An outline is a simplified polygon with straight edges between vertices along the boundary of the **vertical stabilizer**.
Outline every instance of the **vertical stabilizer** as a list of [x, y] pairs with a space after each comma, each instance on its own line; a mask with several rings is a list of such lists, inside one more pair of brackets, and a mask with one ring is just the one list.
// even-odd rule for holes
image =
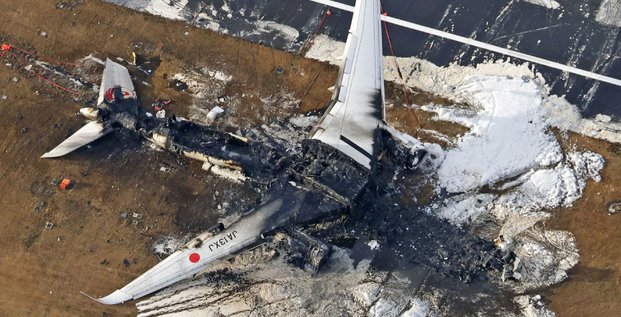
[[100, 105], [104, 100], [105, 94], [112, 88], [119, 86], [123, 88], [123, 94], [129, 97], [136, 98], [135, 89], [130, 76], [129, 72], [127, 68], [113, 61], [108, 58], [106, 61], [101, 84], [98, 98], [97, 105]]

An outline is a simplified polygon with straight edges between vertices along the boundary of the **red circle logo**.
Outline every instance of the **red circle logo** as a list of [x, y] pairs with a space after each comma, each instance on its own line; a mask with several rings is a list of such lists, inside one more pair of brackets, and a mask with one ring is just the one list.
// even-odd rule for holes
[[200, 255], [197, 253], [191, 253], [189, 257], [190, 262], [195, 263], [199, 261], [200, 259]]

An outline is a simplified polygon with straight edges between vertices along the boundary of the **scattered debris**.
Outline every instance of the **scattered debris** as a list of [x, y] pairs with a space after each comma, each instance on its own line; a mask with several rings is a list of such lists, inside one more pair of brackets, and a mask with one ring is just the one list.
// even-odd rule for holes
[[202, 166], [201, 167], [203, 170], [208, 171], [210, 170], [213, 165], [212, 164], [208, 162], [204, 162]]
[[128, 212], [122, 212], [120, 215], [121, 218], [127, 218], [129, 214]]
[[165, 106], [170, 105], [173, 101], [170, 99], [156, 99], [151, 105], [156, 112], [164, 109]]
[[123, 265], [126, 267], [128, 267], [130, 264], [129, 260], [126, 258], [124, 258], [123, 261]]
[[528, 296], [530, 295], [522, 295], [514, 298], [515, 303], [517, 303], [519, 308], [522, 310], [523, 316], [552, 317], [556, 315], [546, 307], [542, 300], [541, 295]]
[[8, 99], [8, 96], [6, 95], [2, 95], [1, 98], [3, 101]]
[[54, 226], [54, 224], [50, 222], [46, 222], [45, 227], [46, 229], [51, 230]]
[[83, 3], [85, 1], [83, 0], [66, 0], [64, 1], [60, 1], [56, 3], [56, 7], [57, 9], [61, 9], [74, 10], [76, 6]]
[[105, 265], [109, 264], [108, 260], [104, 258], [101, 262], [100, 260], [100, 265]]
[[210, 112], [207, 115], [207, 117], [208, 121], [213, 122], [224, 114], [224, 109], [218, 106], [212, 108]]
[[616, 214], [620, 212], [621, 212], [621, 201], [613, 201], [608, 204], [608, 213], [609, 215]]
[[13, 83], [14, 82], [18, 82], [19, 81], [19, 77], [15, 76], [13, 77], [12, 78]]
[[216, 99], [220, 102], [222, 102], [220, 103], [226, 102], [227, 99], [226, 96], [220, 96]]
[[60, 184], [60, 188], [64, 190], [68, 190], [72, 188], [73, 186], [73, 182], [69, 179], [64, 177]]
[[276, 68], [275, 71], [277, 74], [283, 74], [284, 72], [284, 68], [279, 66], [279, 67]]
[[162, 110], [157, 111], [155, 117], [161, 119], [165, 118], [166, 116], [166, 112], [163, 108]]
[[143, 215], [142, 217], [142, 214], [138, 213], [134, 213], [136, 212], [132, 213], [132, 218], [138, 219], [142, 219]]
[[186, 91], [188, 88], [188, 84], [178, 79], [174, 79], [169, 82], [169, 87], [174, 89], [178, 91]]
[[380, 245], [377, 240], [370, 240], [367, 244], [371, 250], [375, 250], [379, 249]]
[[137, 67], [136, 67], [139, 71], [147, 76], [151, 76], [157, 69], [159, 66], [161, 62], [159, 58], [159, 56], [152, 57], [147, 59], [140, 55], [137, 55], [135, 59], [134, 58], [134, 62]]
[[40, 201], [42, 202], [37, 202], [34, 207], [34, 212], [40, 212], [42, 211], [45, 204], [45, 202]]
[[217, 234], [225, 229], [225, 227], [223, 223], [222, 222], [218, 222], [218, 223], [207, 229], [207, 233], [208, 232], [214, 235]]
[[42, 37], [47, 38], [47, 34], [48, 36], [47, 32], [42, 31], [38, 34]]
[[179, 248], [183, 246], [187, 241], [188, 237], [187, 236], [181, 239], [177, 239], [171, 236], [165, 236], [156, 240], [152, 246], [152, 250], [155, 255], [159, 257], [165, 257], [175, 252]]
[[325, 260], [331, 249], [331, 246], [303, 232], [300, 229], [296, 228], [291, 231], [290, 236], [287, 240], [289, 245], [288, 249], [285, 254], [284, 259], [289, 263], [314, 274]]
[[235, 182], [242, 182], [246, 181], [247, 177], [241, 172], [237, 170], [233, 170], [225, 167], [217, 166], [219, 165], [215, 165], [211, 168], [211, 172], [218, 176], [228, 179]]
[[165, 172], [169, 172], [172, 170], [168, 167], [166, 167], [162, 166], [161, 168], [160, 166], [160, 171]]
[[53, 180], [52, 178], [51, 185], [56, 186], [60, 184], [60, 179], [58, 179], [54, 178]]
[[131, 64], [136, 65], [138, 65], [142, 63], [142, 56], [141, 56], [137, 53], [134, 50], [131, 55], [132, 55], [132, 60]]

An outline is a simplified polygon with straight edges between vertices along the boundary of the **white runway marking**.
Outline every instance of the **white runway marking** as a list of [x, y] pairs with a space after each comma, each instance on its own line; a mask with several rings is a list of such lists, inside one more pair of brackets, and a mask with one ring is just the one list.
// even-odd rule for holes
[[[437, 36], [494, 52], [520, 59], [566, 72], [582, 76], [621, 87], [621, 79], [611, 77], [588, 71], [548, 60], [535, 56], [515, 51], [500, 47], [483, 42], [431, 28], [418, 24], [398, 19], [388, 16], [382, 16], [383, 21], [421, 32]], [[311, 1], [323, 4], [332, 7], [352, 12], [355, 7], [330, 0], [309, 0]]]

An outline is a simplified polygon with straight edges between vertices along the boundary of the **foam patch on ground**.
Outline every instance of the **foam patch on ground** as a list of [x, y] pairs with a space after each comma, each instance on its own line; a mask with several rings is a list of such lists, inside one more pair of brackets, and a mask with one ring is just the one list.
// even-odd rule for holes
[[540, 111], [542, 98], [535, 83], [517, 78], [512, 79], [495, 77], [472, 76], [465, 79], [464, 83], [455, 89], [455, 93], [467, 95], [464, 99], [470, 99], [472, 103], [483, 108], [469, 118], [451, 111], [446, 111], [441, 108], [427, 107], [427, 110], [437, 112], [441, 120], [460, 122], [470, 128], [470, 132], [461, 139], [456, 148], [448, 151], [444, 162], [438, 171], [440, 186], [453, 193], [470, 191], [485, 185], [492, 184], [503, 179], [521, 174], [534, 167], [555, 165], [562, 157], [560, 147], [552, 134], [548, 132], [544, 117], [545, 113]]
[[470, 132], [460, 138], [455, 147], [446, 150], [446, 157], [438, 169], [438, 186], [450, 193], [458, 193], [442, 201], [439, 206], [430, 206], [432, 212], [458, 226], [475, 222], [484, 215], [490, 215], [497, 225], [503, 248], [513, 250], [519, 258], [522, 270], [517, 282], [510, 284], [518, 293], [558, 283], [567, 277], [567, 271], [578, 262], [579, 256], [574, 237], [571, 233], [563, 231], [535, 229], [537, 223], [550, 217], [549, 211], [558, 207], [568, 207], [580, 198], [588, 180], [600, 181], [604, 160], [602, 156], [594, 152], [573, 150], [563, 153], [557, 140], [548, 130], [550, 124], [546, 108], [541, 106], [546, 93], [540, 84], [530, 79], [492, 76], [468, 76], [452, 91], [455, 97], [475, 107], [464, 108], [427, 106], [426, 110], [436, 112], [440, 119], [457, 122], [470, 128]]

